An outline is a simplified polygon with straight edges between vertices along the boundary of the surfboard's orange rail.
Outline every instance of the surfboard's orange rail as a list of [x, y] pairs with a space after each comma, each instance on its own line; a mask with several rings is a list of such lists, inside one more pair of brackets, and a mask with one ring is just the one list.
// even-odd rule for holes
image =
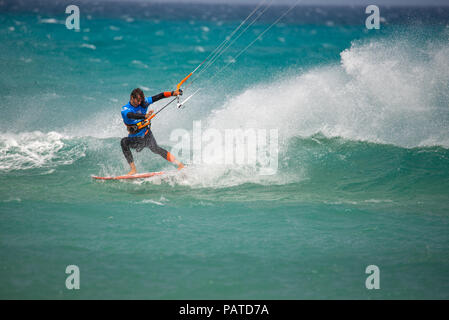
[[115, 180], [130, 179], [134, 179], [147, 178], [155, 176], [164, 174], [164, 172], [152, 172], [148, 173], [138, 174], [132, 175], [128, 175], [112, 177], [104, 177], [92, 176], [93, 179], [100, 180]]

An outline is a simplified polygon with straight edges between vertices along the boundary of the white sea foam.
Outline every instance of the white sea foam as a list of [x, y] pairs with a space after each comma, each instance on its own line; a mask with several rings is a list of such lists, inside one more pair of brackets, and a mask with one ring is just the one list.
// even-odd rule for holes
[[96, 50], [96, 46], [92, 44], [83, 43], [80, 47], [84, 48], [93, 49], [91, 50]]
[[229, 100], [207, 119], [208, 127], [217, 129], [234, 128], [246, 128], [254, 122], [261, 128], [276, 128], [285, 139], [296, 136], [310, 136], [320, 132], [330, 137], [338, 136], [349, 139], [393, 144], [405, 147], [414, 147], [430, 143], [448, 147], [449, 135], [448, 125], [449, 117], [448, 107], [449, 73], [449, 45], [434, 45], [419, 49], [406, 41], [382, 41], [376, 40], [364, 45], [356, 44], [341, 53], [341, 64], [317, 68], [293, 77], [251, 88]]
[[52, 24], [64, 23], [64, 21], [60, 21], [56, 19], [52, 18], [47, 18], [49, 19], [43, 19], [39, 20], [39, 23]]
[[137, 60], [132, 60], [132, 62], [131, 63], [140, 67], [142, 67], [146, 69], [150, 68], [149, 67], [149, 66], [145, 64], [141, 61]]
[[8, 203], [11, 202], [19, 202], [19, 204], [22, 200], [19, 198], [11, 198], [4, 200], [0, 200], [0, 202]]
[[230, 165], [190, 165], [179, 171], [170, 167], [166, 167], [164, 175], [157, 176], [146, 179], [135, 180], [133, 183], [138, 184], [152, 184], [156, 185], [167, 184], [171, 186], [186, 186], [194, 188], [227, 188], [249, 183], [249, 184], [270, 185], [282, 185], [297, 182], [303, 180], [303, 171], [299, 168], [295, 174], [284, 172], [278, 172], [278, 174], [269, 176], [259, 175], [257, 170], [254, 166]]
[[158, 201], [150, 199], [146, 199], [142, 201], [139, 203], [145, 204], [152, 203], [150, 204], [155, 204], [160, 206], [164, 206], [165, 204], [161, 202], [163, 201]]
[[19, 134], [5, 133], [0, 133], [0, 171], [21, 170], [36, 168], [44, 168], [73, 163], [76, 160], [84, 156], [84, 146], [79, 145], [69, 148], [65, 148], [64, 140], [64, 136], [56, 132], [43, 133], [38, 131], [33, 132], [24, 132]]

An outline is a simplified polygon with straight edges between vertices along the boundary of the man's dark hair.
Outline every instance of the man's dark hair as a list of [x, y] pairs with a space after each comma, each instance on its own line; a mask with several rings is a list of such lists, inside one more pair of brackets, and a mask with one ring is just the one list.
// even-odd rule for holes
[[143, 101], [145, 98], [143, 91], [139, 88], [137, 88], [132, 91], [130, 96], [135, 99], [140, 99], [138, 100]]

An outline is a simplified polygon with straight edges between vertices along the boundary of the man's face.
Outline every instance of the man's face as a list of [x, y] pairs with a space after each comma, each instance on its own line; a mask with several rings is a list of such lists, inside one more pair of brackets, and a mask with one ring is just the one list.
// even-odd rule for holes
[[133, 106], [135, 107], [139, 106], [141, 102], [141, 98], [137, 98], [131, 97], [130, 101]]

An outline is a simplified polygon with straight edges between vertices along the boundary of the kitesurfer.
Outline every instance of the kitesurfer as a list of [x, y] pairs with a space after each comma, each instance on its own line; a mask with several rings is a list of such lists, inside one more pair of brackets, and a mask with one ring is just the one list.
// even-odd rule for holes
[[134, 175], [137, 171], [134, 163], [133, 156], [130, 149], [136, 149], [137, 153], [147, 147], [154, 153], [158, 154], [165, 159], [177, 165], [179, 170], [184, 167], [182, 163], [175, 159], [175, 157], [168, 151], [158, 146], [151, 130], [151, 125], [150, 118], [154, 111], [155, 110], [148, 110], [149, 105], [157, 101], [168, 97], [182, 95], [182, 90], [180, 89], [174, 91], [161, 93], [151, 97], [145, 98], [143, 91], [138, 87], [131, 92], [129, 103], [121, 108], [121, 113], [124, 123], [128, 130], [129, 135], [121, 140], [121, 147], [124, 155], [131, 168], [127, 175]]

